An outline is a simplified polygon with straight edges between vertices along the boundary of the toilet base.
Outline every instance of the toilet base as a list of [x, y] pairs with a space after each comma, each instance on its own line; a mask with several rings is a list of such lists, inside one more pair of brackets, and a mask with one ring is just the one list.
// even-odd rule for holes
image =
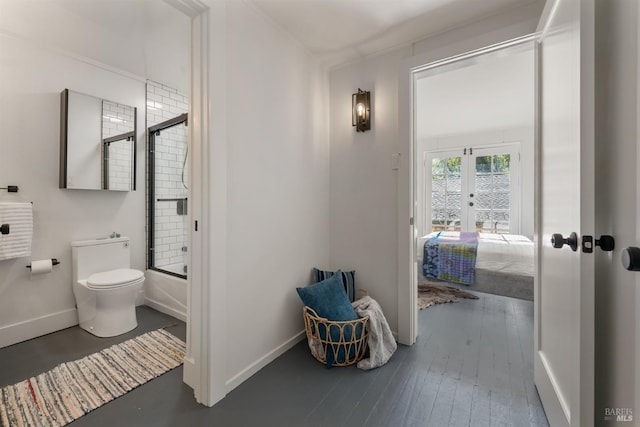
[[137, 327], [137, 322], [135, 302], [137, 295], [142, 288], [142, 283], [132, 286], [98, 291], [89, 289], [79, 284], [74, 290], [76, 298], [79, 322], [81, 328], [98, 337], [113, 337], [129, 332]]
[[134, 305], [133, 310], [117, 310], [105, 312], [106, 311], [96, 311], [94, 316], [79, 323], [81, 328], [94, 335], [100, 337], [114, 337], [129, 332], [137, 327], [137, 319]]

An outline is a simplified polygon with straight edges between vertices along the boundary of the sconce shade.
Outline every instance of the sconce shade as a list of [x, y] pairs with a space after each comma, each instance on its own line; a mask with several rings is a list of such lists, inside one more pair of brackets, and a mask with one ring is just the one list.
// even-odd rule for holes
[[363, 132], [370, 129], [370, 92], [358, 89], [358, 92], [352, 95], [352, 126], [355, 126], [357, 132]]

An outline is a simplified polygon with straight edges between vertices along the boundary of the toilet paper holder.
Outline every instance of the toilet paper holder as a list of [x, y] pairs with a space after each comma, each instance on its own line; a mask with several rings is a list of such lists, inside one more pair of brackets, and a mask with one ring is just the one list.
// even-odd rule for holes
[[[51, 259], [52, 263], [53, 266], [58, 265], [61, 263], [55, 258], [53, 258]], [[27, 269], [31, 269], [31, 264], [30, 264], [26, 266]]]

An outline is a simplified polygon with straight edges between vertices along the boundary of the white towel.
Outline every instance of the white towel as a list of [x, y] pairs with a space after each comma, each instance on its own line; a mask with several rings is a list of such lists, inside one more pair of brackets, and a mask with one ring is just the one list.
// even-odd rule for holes
[[33, 228], [33, 205], [30, 203], [2, 202], [0, 205], [0, 225], [8, 224], [10, 230], [9, 234], [0, 234], [0, 260], [31, 256], [31, 251]]

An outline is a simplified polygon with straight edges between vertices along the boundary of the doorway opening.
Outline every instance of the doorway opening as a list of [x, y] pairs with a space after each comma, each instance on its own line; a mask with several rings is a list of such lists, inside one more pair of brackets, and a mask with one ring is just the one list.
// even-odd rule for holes
[[[534, 35], [485, 48], [423, 66], [409, 68], [402, 94], [409, 99], [406, 124], [400, 127], [405, 132], [410, 163], [409, 172], [399, 180], [399, 251], [398, 332], [400, 343], [412, 345], [419, 333], [425, 345], [436, 341], [438, 354], [446, 354], [447, 367], [461, 367], [456, 395], [474, 395], [472, 407], [487, 405], [476, 399], [482, 395], [505, 399], [505, 407], [529, 407], [524, 413], [536, 414], [530, 425], [549, 426], [533, 384], [534, 330], [534, 234], [537, 142], [535, 136], [536, 79]], [[461, 297], [455, 304], [439, 304], [419, 311], [419, 286], [429, 283], [453, 290], [449, 293]], [[516, 278], [522, 278], [521, 286], [529, 295], [520, 294]], [[460, 289], [476, 297], [477, 301], [459, 293]], [[519, 366], [517, 377], [511, 375], [514, 366]], [[407, 227], [403, 213], [412, 219]], [[532, 397], [521, 400], [523, 394]]]
[[467, 291], [517, 298], [532, 301], [534, 293], [534, 199], [535, 167], [534, 163], [535, 87], [534, 44], [531, 37], [463, 55], [459, 58], [418, 68], [412, 71], [413, 121], [413, 190], [416, 263], [412, 266], [417, 277], [412, 285], [424, 291], [425, 287], [446, 285]]

